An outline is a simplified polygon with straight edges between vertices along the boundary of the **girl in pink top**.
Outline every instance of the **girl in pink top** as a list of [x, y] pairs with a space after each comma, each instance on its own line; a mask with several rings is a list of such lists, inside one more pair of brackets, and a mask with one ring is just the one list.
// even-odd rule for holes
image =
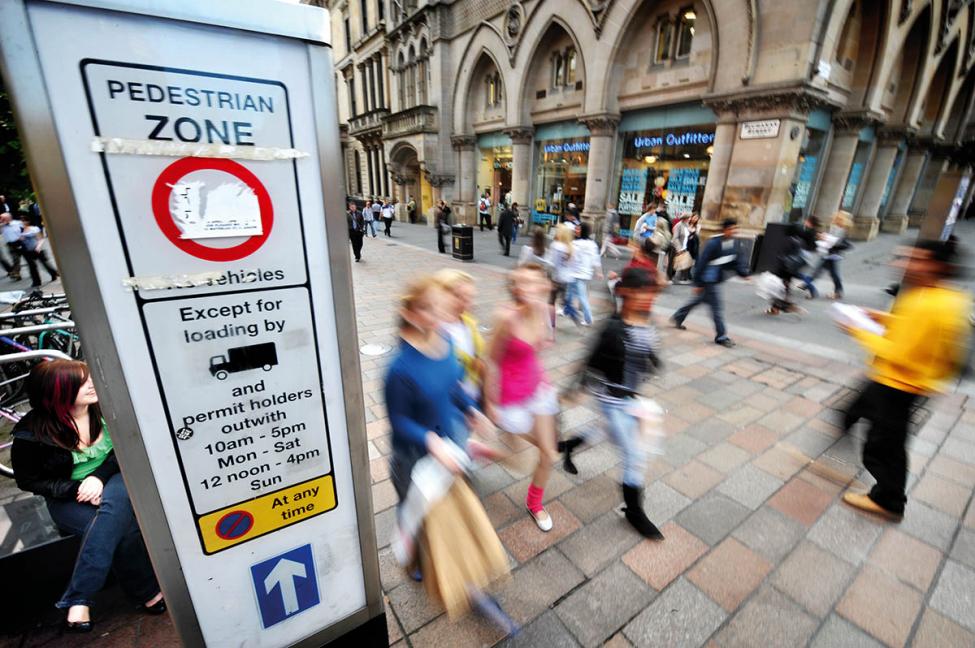
[[488, 352], [492, 365], [484, 394], [488, 402], [487, 412], [501, 429], [512, 434], [523, 435], [539, 449], [539, 462], [528, 490], [526, 507], [541, 531], [550, 531], [553, 521], [542, 505], [543, 493], [556, 455], [556, 438], [554, 417], [559, 410], [556, 392], [545, 376], [537, 353], [549, 339], [546, 298], [550, 289], [549, 282], [541, 266], [527, 264], [511, 272], [509, 284], [513, 304], [499, 312]]

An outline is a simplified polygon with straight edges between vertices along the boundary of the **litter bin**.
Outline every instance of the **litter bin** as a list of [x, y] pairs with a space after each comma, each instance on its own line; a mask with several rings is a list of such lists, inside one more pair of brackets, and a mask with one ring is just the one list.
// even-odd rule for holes
[[465, 261], [473, 261], [474, 257], [473, 252], [473, 227], [469, 225], [454, 225], [452, 228], [452, 255], [454, 259]]

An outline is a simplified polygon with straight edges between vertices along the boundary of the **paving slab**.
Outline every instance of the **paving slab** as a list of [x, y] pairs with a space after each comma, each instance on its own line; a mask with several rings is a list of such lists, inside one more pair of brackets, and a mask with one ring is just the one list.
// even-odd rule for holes
[[975, 570], [950, 559], [945, 565], [939, 578], [930, 602], [932, 607], [970, 631], [975, 631]]
[[840, 598], [852, 580], [856, 571], [855, 567], [809, 541], [802, 541], [779, 567], [770, 580], [774, 587], [799, 604], [812, 615], [819, 618], [825, 617]]
[[759, 507], [783, 486], [783, 482], [753, 465], [749, 464], [731, 474], [716, 490], [720, 493], [753, 510]]
[[883, 644], [874, 639], [855, 626], [836, 614], [830, 616], [820, 629], [810, 644], [810, 648], [883, 648]]
[[712, 492], [692, 504], [679, 514], [676, 519], [677, 523], [708, 544], [714, 546], [719, 542], [740, 524], [750, 514], [750, 509], [721, 494]]
[[832, 505], [813, 527], [808, 535], [808, 539], [845, 560], [858, 564], [865, 560], [873, 545], [884, 529], [884, 525], [873, 519], [860, 514], [843, 504], [837, 503]]
[[614, 510], [607, 513], [581, 529], [570, 537], [559, 544], [560, 551], [589, 578], [594, 575], [642, 540], [644, 539], [626, 520], [621, 514]]
[[687, 573], [687, 579], [720, 605], [728, 612], [732, 612], [760, 585], [772, 568], [771, 563], [733, 538], [727, 538], [704, 557]]
[[836, 607], [838, 613], [873, 636], [889, 646], [898, 646], [905, 645], [915, 620], [921, 608], [922, 595], [907, 585], [900, 583], [873, 566], [866, 565]]
[[556, 608], [556, 612], [564, 624], [583, 647], [590, 648], [601, 645], [618, 631], [631, 619], [648, 606], [657, 594], [630, 570], [621, 563], [616, 562], [573, 592]]
[[806, 530], [803, 526], [777, 511], [766, 506], [759, 509], [733, 531], [732, 536], [760, 554], [773, 563], [778, 563], [790, 553], [794, 547], [805, 534]]
[[696, 648], [704, 643], [726, 618], [727, 614], [723, 609], [685, 579], [681, 578], [659, 596], [639, 615], [624, 628], [624, 635], [633, 645], [641, 647]]
[[817, 621], [804, 612], [800, 607], [772, 588], [764, 588], [744, 606], [716, 636], [716, 644], [724, 648], [753, 648], [757, 646], [802, 646], [811, 638], [818, 625]]

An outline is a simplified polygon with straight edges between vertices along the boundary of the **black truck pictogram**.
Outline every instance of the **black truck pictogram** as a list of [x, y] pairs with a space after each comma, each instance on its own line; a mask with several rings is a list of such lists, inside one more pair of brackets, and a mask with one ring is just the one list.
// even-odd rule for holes
[[275, 342], [229, 348], [226, 355], [211, 356], [209, 369], [210, 373], [219, 380], [224, 380], [232, 373], [261, 368], [265, 371], [269, 371], [278, 364]]

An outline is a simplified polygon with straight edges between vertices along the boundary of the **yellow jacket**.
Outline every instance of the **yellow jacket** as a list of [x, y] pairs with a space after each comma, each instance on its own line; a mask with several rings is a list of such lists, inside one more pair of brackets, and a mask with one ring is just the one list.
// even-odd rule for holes
[[882, 336], [856, 329], [851, 333], [873, 357], [870, 363], [870, 379], [898, 390], [924, 395], [943, 391], [946, 383], [959, 373], [971, 331], [970, 317], [973, 302], [966, 292], [942, 286], [907, 289], [895, 302], [891, 311], [880, 318], [880, 322], [886, 329]]
[[455, 346], [454, 351], [464, 370], [465, 375], [465, 379], [470, 381], [474, 385], [481, 387], [482, 376], [478, 370], [477, 361], [483, 359], [485, 351], [485, 342], [478, 329], [478, 323], [476, 319], [468, 313], [461, 315], [461, 320], [470, 332], [474, 348], [474, 355], [469, 355], [459, 348]]

